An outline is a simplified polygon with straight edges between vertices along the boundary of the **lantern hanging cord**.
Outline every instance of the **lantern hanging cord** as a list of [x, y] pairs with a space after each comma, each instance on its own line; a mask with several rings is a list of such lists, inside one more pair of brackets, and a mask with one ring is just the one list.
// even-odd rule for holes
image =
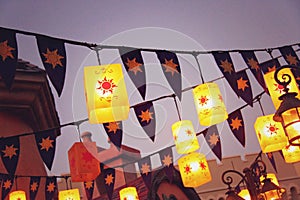
[[97, 47], [94, 48], [94, 50], [96, 53], [98, 64], [101, 65], [100, 55], [99, 52], [101, 49], [101, 48], [97, 46]]
[[176, 106], [177, 114], [180, 122], [182, 120], [179, 109], [178, 104], [176, 100], [176, 96], [174, 93], [172, 96], [174, 100], [175, 106]]
[[197, 59], [198, 54], [194, 53], [191, 55], [193, 55], [196, 61], [198, 67], [199, 73], [202, 83], [205, 83], [202, 71], [201, 72], [201, 68], [198, 58]]
[[259, 104], [260, 108], [261, 111], [263, 116], [265, 116], [265, 113], [263, 107], [261, 103], [261, 96], [259, 96], [259, 98], [257, 100]]

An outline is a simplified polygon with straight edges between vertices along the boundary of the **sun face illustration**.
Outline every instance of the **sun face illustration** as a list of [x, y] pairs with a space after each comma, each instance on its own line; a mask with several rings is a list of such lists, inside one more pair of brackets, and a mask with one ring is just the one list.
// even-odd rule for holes
[[281, 95], [284, 91], [284, 86], [279, 84], [274, 84], [275, 88], [276, 87], [275, 91], [278, 91]]
[[114, 90], [117, 86], [113, 81], [113, 79], [108, 79], [105, 77], [104, 76], [103, 80], [98, 80], [96, 88], [99, 95], [102, 96], [107, 96], [112, 94]]
[[267, 129], [270, 134], [270, 135], [277, 134], [277, 132], [279, 128], [277, 128], [275, 124], [270, 124], [266, 127]]
[[205, 96], [201, 96], [199, 99], [199, 104], [202, 106], [206, 105], [209, 99]]

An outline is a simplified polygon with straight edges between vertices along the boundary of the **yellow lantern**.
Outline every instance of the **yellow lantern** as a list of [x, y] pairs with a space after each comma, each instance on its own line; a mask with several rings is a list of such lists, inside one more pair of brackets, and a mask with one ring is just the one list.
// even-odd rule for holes
[[[285, 93], [284, 91], [284, 87], [275, 81], [274, 77], [275, 71], [275, 70], [265, 74], [264, 77], [266, 84], [267, 87], [273, 103], [276, 110], [278, 109], [282, 100], [279, 99], [279, 97]], [[300, 98], [300, 96], [297, 83], [290, 69], [289, 68], [285, 68], [278, 72], [278, 77], [281, 82], [282, 80], [282, 76], [283, 74], [287, 74], [291, 76], [292, 78], [290, 83], [287, 87], [289, 88], [289, 92], [294, 92], [298, 93], [297, 97]]]
[[9, 194], [9, 200], [26, 200], [26, 195], [25, 191], [19, 190], [15, 191], [14, 191]]
[[128, 187], [121, 189], [119, 192], [120, 200], [139, 200], [137, 191], [135, 187]]
[[237, 194], [245, 200], [251, 200], [251, 197], [248, 189], [244, 189], [242, 190]]
[[209, 167], [204, 154], [194, 152], [182, 157], [178, 160], [178, 163], [179, 169], [181, 176], [182, 182], [185, 187], [197, 187], [211, 181], [211, 176], [210, 172]]
[[122, 70], [121, 64], [109, 64], [111, 65], [93, 66], [89, 66], [84, 68], [84, 76], [85, 94], [86, 98], [89, 121], [91, 124], [100, 123], [112, 122], [124, 120], [128, 118], [129, 112], [129, 102], [125, 83], [123, 75]]
[[264, 199], [266, 200], [270, 200], [281, 199], [282, 195], [285, 191], [286, 190], [282, 188], [272, 182], [271, 179], [267, 178], [266, 177], [263, 181], [261, 191], [259, 192], [264, 195]]
[[59, 200], [80, 200], [80, 194], [78, 189], [76, 189], [78, 188], [74, 189], [59, 191]]
[[276, 175], [273, 173], [267, 173], [266, 177], [263, 175], [260, 177], [260, 180], [263, 184], [263, 180], [266, 178], [267, 178], [271, 180], [271, 182], [278, 186], [279, 186], [279, 185]]
[[258, 117], [254, 125], [257, 137], [263, 153], [273, 152], [276, 151], [280, 150], [285, 147], [288, 143], [288, 141], [281, 123], [279, 122], [275, 122], [273, 119], [273, 115], [274, 114], [270, 115]]
[[282, 149], [282, 152], [286, 163], [290, 163], [299, 162], [300, 160], [300, 146], [296, 146], [288, 145], [288, 146]]
[[228, 114], [220, 91], [218, 85], [215, 83], [206, 83], [204, 84], [198, 85], [197, 87], [193, 89], [194, 101], [196, 108], [200, 124], [204, 126], [209, 126], [222, 122], [228, 118]]
[[199, 145], [198, 140], [195, 133], [192, 122], [189, 120], [183, 120], [177, 122], [172, 125], [172, 129], [173, 137], [175, 141], [176, 149], [179, 154], [185, 154], [190, 153], [199, 149]]

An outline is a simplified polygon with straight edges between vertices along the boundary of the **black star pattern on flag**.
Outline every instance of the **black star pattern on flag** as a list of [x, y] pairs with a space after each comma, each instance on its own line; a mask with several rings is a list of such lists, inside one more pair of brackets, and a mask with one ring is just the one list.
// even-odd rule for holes
[[84, 182], [84, 187], [86, 195], [88, 200], [91, 200], [93, 196], [94, 186], [94, 181], [87, 181], [89, 182]]
[[2, 161], [5, 167], [9, 174], [14, 174], [16, 170], [19, 158], [20, 150], [20, 146], [19, 137], [9, 137], [11, 138], [7, 138], [1, 139], [0, 143], [1, 149], [1, 155]]
[[173, 155], [172, 148], [170, 147], [167, 148], [159, 152], [159, 154], [161, 162], [166, 174], [171, 182], [172, 178], [173, 180], [173, 172], [174, 168], [173, 161]]
[[237, 88], [238, 96], [240, 96], [246, 103], [252, 107], [253, 107], [253, 96], [250, 81], [247, 74], [245, 70], [243, 70], [236, 73], [237, 84]]
[[120, 150], [122, 143], [123, 130], [122, 129], [122, 121], [117, 121], [119, 122], [115, 122], [103, 123], [103, 126], [111, 142]]
[[3, 174], [2, 177], [2, 200], [6, 199], [5, 198], [10, 192], [13, 186], [14, 181], [14, 177], [13, 175]]
[[152, 170], [151, 162], [150, 157], [145, 157], [141, 159], [138, 162], [138, 164], [142, 178], [145, 184], [148, 188], [149, 189], [151, 188], [151, 184]]
[[115, 182], [115, 169], [111, 168], [105, 168], [107, 169], [103, 169], [103, 171], [102, 171], [104, 179], [103, 178], [105, 188], [107, 193], [107, 195], [109, 199], [109, 200], [113, 199], [112, 198]]
[[244, 123], [241, 111], [240, 109], [237, 110], [229, 114], [228, 117], [227, 121], [232, 132], [235, 137], [240, 143], [244, 148], [245, 146], [245, 132]]
[[272, 166], [276, 172], [277, 174], [277, 167], [276, 166], [275, 159], [272, 152], [268, 152], [267, 154], [266, 152], [266, 155], [270, 162]]
[[265, 74], [269, 72], [274, 71], [278, 68], [280, 67], [280, 63], [279, 63], [278, 59], [271, 59], [273, 60], [269, 60], [260, 64], [263, 74]]
[[37, 176], [33, 176], [31, 177], [30, 178], [30, 182], [29, 189], [30, 195], [30, 199], [35, 199], [39, 188], [40, 184], [41, 177]]
[[56, 194], [57, 188], [57, 181], [56, 177], [46, 177], [45, 192], [45, 194], [46, 200], [51, 200], [53, 199], [55, 194]]
[[213, 152], [218, 158], [221, 162], [222, 158], [222, 156], [221, 145], [220, 136], [216, 125], [213, 125], [204, 130], [203, 133], [204, 136], [206, 141]]

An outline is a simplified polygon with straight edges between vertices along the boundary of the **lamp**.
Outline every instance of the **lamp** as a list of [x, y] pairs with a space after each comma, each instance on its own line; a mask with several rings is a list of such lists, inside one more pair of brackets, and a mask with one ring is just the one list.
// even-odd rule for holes
[[270, 178], [265, 178], [263, 181], [263, 185], [261, 189], [261, 193], [264, 195], [265, 199], [269, 199], [273, 200], [277, 199], [281, 199], [283, 191], [284, 193], [285, 191], [285, 190], [273, 183]]
[[57, 199], [62, 200], [80, 200], [80, 194], [78, 189], [76, 188], [77, 189], [72, 189], [59, 191], [59, 198]]
[[139, 200], [136, 188], [134, 187], [128, 187], [121, 189], [119, 192], [120, 200]]
[[26, 200], [26, 195], [25, 191], [19, 190], [15, 190], [17, 191], [14, 191], [9, 194], [9, 200]]
[[283, 127], [288, 138], [290, 144], [300, 146], [300, 101], [297, 97], [296, 99], [297, 93], [295, 92], [289, 92], [289, 88], [287, 87], [293, 78], [288, 74], [283, 74], [282, 76], [282, 80], [279, 79], [278, 75], [281, 69], [290, 68], [299, 69], [294, 66], [290, 65], [284, 65], [286, 66], [282, 66], [275, 71], [274, 78], [276, 82], [284, 87], [284, 90], [285, 94], [284, 94], [278, 98], [282, 101], [279, 107], [275, 113], [273, 117], [274, 121], [282, 123]]
[[300, 160], [300, 146], [293, 146], [290, 145], [286, 146], [286, 147], [282, 149], [282, 153], [284, 157], [284, 159], [286, 163], [292, 163], [299, 162]]

